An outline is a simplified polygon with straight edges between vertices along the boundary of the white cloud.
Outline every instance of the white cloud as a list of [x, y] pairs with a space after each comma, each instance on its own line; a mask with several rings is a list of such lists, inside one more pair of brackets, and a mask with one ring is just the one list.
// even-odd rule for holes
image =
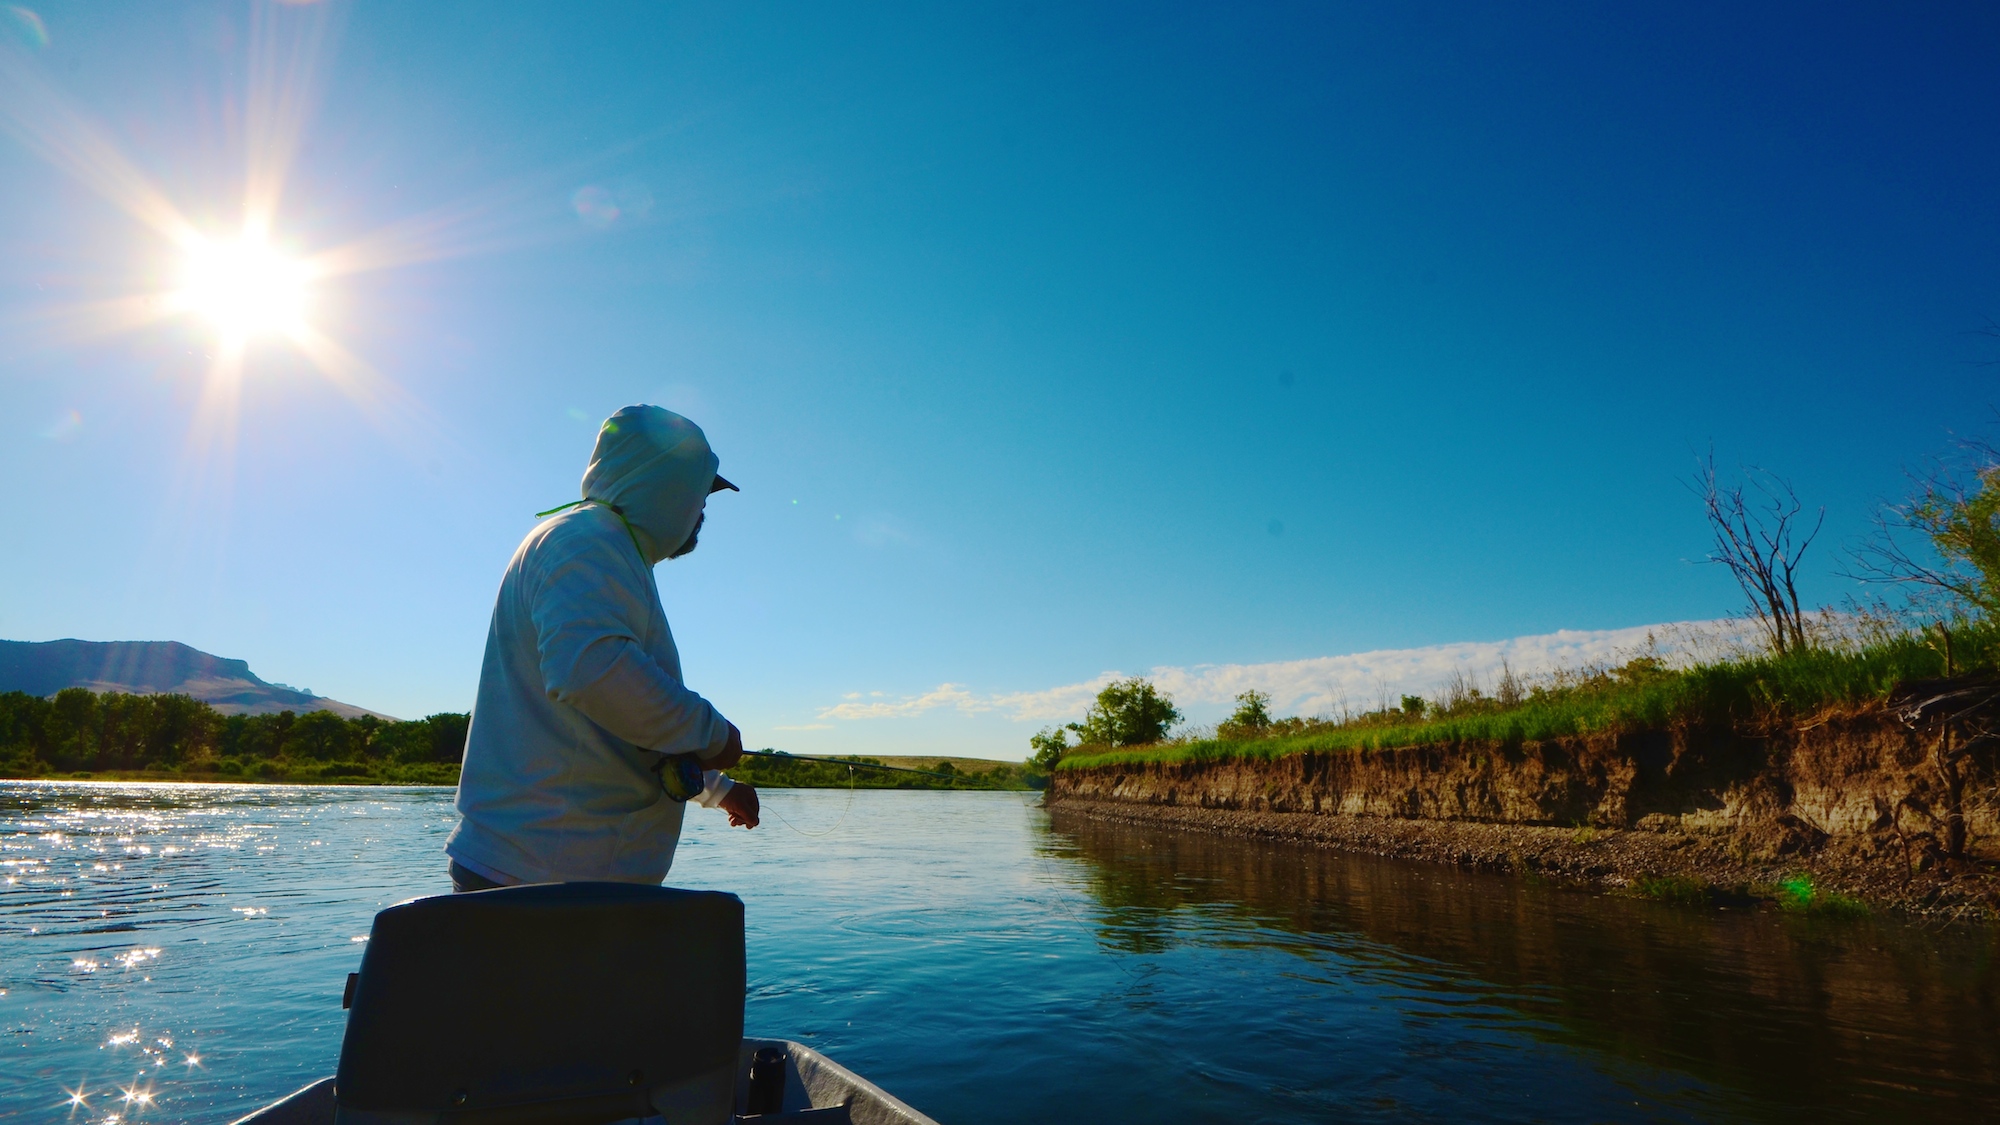
[[[1268, 692], [1279, 714], [1314, 715], [1373, 709], [1404, 694], [1431, 695], [1455, 673], [1469, 675], [1489, 690], [1501, 675], [1503, 662], [1518, 675], [1531, 677], [1560, 669], [1614, 664], [1649, 651], [1668, 659], [1711, 658], [1742, 647], [1753, 628], [1745, 621], [1678, 622], [1613, 630], [1569, 630], [1492, 642], [1469, 642], [1268, 663], [1155, 667], [1146, 675], [1187, 711], [1231, 704], [1237, 694], [1252, 689]], [[911, 717], [944, 707], [966, 714], [1000, 711], [1016, 722], [1059, 722], [1080, 718], [1101, 688], [1125, 674], [1108, 670], [1087, 681], [1038, 690], [979, 696], [961, 684], [945, 683], [927, 693], [884, 702], [846, 702], [820, 712], [819, 719], [855, 720]], [[860, 692], [844, 697], [858, 701]]]
[[[1116, 680], [1124, 678], [1124, 673], [1107, 671], [1088, 681], [1032, 692], [1007, 693], [994, 699], [996, 705], [1012, 712], [1012, 717], [1018, 721], [1066, 720], [1081, 717], [1102, 688]], [[1182, 669], [1155, 669], [1155, 676], [1164, 671], [1182, 672]]]
[[[1375, 709], [1405, 694], [1430, 695], [1456, 673], [1468, 675], [1490, 690], [1507, 666], [1527, 678], [1561, 669], [1614, 664], [1651, 650], [1670, 660], [1729, 648], [1738, 643], [1743, 630], [1736, 622], [1698, 622], [1591, 631], [1570, 630], [1493, 642], [1470, 642], [1261, 664], [1154, 668], [1149, 678], [1183, 704], [1230, 704], [1241, 691], [1267, 691], [1279, 712], [1311, 715]], [[1066, 714], [1052, 697], [1021, 719], [1058, 718]]]
[[[960, 684], [944, 683], [926, 693], [893, 701], [875, 702], [846, 702], [823, 710], [818, 717], [822, 719], [841, 719], [845, 720], [910, 717], [941, 707], [952, 707], [968, 713], [995, 709], [992, 703], [975, 697]], [[845, 698], [852, 700], [859, 699], [859, 693], [849, 693]], [[884, 696], [882, 692], [871, 692], [870, 696]]]

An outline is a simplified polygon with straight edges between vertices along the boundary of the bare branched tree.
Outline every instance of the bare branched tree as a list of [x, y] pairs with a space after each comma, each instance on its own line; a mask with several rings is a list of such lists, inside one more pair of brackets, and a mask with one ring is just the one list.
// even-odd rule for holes
[[1725, 566], [1738, 582], [1772, 650], [1780, 654], [1807, 647], [1805, 619], [1797, 594], [1795, 578], [1799, 562], [1823, 526], [1826, 510], [1819, 509], [1809, 531], [1795, 542], [1795, 533], [1802, 528], [1803, 506], [1789, 483], [1772, 474], [1753, 469], [1746, 472], [1748, 483], [1725, 486], [1720, 480], [1712, 450], [1700, 465], [1691, 489], [1702, 499], [1715, 544], [1706, 561]]

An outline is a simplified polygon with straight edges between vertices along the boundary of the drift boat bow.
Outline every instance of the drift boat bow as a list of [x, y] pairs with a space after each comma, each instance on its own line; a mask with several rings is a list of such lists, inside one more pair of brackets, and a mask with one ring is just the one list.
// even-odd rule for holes
[[611, 883], [571, 883], [522, 886], [416, 899], [378, 913], [358, 972], [349, 976], [343, 1004], [349, 1011], [337, 1073], [237, 1121], [236, 1125], [590, 1125], [648, 1119], [676, 1125], [937, 1125], [927, 1117], [814, 1050], [796, 1042], [742, 1036], [746, 980], [742, 902], [732, 894]]

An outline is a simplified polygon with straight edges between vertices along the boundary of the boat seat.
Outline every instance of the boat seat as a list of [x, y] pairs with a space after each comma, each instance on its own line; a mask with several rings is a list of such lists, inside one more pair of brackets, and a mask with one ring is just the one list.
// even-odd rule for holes
[[565, 883], [521, 886], [410, 900], [377, 913], [358, 973], [349, 981], [349, 1013], [334, 1085], [338, 1125], [592, 1125], [657, 1114], [669, 1125], [720, 1125], [731, 1118], [742, 1032], [745, 980], [743, 903], [732, 894], [612, 883]]

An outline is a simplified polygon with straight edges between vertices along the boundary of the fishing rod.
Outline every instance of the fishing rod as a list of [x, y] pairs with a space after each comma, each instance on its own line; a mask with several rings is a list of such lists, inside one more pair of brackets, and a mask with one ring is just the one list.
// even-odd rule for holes
[[855, 768], [907, 773], [950, 780], [968, 780], [967, 775], [955, 773], [950, 774], [832, 758], [805, 755], [773, 750], [744, 750], [744, 756], [771, 759], [785, 759], [839, 765]]

